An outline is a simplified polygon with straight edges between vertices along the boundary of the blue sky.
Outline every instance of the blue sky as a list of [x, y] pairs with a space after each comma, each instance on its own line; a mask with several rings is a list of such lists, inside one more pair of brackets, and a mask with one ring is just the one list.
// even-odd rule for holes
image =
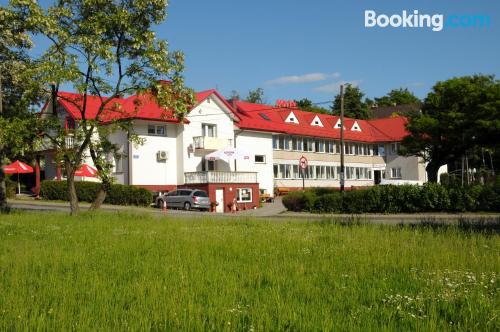
[[[424, 97], [435, 82], [455, 76], [479, 73], [500, 75], [500, 2], [491, 0], [389, 1], [320, 1], [270, 0], [237, 1], [221, 0], [213, 1], [171, 0], [169, 8], [167, 21], [158, 28], [160, 35], [168, 40], [173, 48], [184, 51], [187, 59], [186, 78], [188, 84], [198, 90], [216, 87], [226, 96], [234, 89], [244, 97], [251, 88], [262, 87], [269, 102], [273, 103], [277, 98], [290, 99], [306, 97], [316, 102], [330, 100], [337, 91], [340, 81], [355, 82], [370, 97], [382, 96], [392, 88], [407, 87], [420, 97]], [[368, 29], [364, 27], [364, 11], [369, 9], [388, 14], [400, 14], [402, 10], [417, 10], [421, 13], [460, 14], [485, 14], [491, 16], [490, 28], [456, 28], [433, 33], [430, 29], [376, 28]], [[277, 80], [289, 76], [299, 76], [294, 78]]]
[[[436, 81], [452, 77], [477, 73], [500, 75], [500, 2], [491, 0], [418, 0], [390, 0], [380, 1], [370, 0], [344, 1], [254, 0], [250, 1], [224, 0], [209, 1], [195, 0], [170, 0], [167, 20], [156, 29], [158, 37], [168, 40], [171, 48], [183, 51], [186, 56], [186, 83], [198, 91], [216, 87], [226, 97], [234, 89], [244, 98], [249, 90], [259, 87], [264, 89], [267, 102], [274, 103], [276, 99], [298, 99], [306, 97], [315, 102], [332, 100], [341, 82], [351, 82], [357, 85], [371, 98], [381, 96], [393, 88], [407, 87], [420, 97], [424, 97]], [[364, 10], [373, 10], [381, 14], [401, 14], [402, 10], [412, 11], [416, 9], [425, 14], [484, 14], [490, 17], [491, 23], [489, 28], [448, 28], [436, 33], [427, 28], [364, 28]]]

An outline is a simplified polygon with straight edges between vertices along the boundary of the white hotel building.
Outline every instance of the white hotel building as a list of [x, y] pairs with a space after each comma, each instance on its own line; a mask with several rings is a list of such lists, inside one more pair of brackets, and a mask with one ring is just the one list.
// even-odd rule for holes
[[[127, 118], [132, 119], [134, 131], [145, 141], [143, 145], [135, 145], [130, 143], [125, 132], [114, 133], [111, 139], [122, 153], [120, 158], [115, 158], [114, 176], [117, 183], [139, 186], [157, 192], [163, 192], [185, 187], [205, 189], [213, 201], [217, 201], [219, 212], [228, 211], [228, 205], [235, 197], [242, 207], [251, 208], [258, 206], [260, 197], [302, 188], [302, 178], [299, 172], [299, 159], [303, 156], [308, 159], [308, 167], [305, 173], [305, 187], [339, 187], [340, 151], [340, 119], [336, 116], [305, 112], [296, 108], [254, 104], [236, 100], [225, 100], [215, 89], [196, 93], [197, 104], [193, 106], [183, 122], [179, 122], [170, 111], [166, 111], [144, 96], [134, 96], [116, 100], [121, 106], [120, 113], [110, 110], [103, 116], [107, 120]], [[385, 181], [419, 183], [426, 182], [425, 165], [418, 157], [403, 157], [398, 155], [399, 143], [407, 133], [405, 129], [406, 118], [401, 117], [371, 120], [358, 120], [346, 118], [344, 124], [345, 145], [346, 189], [371, 186]], [[81, 96], [66, 92], [60, 92], [56, 108], [59, 117], [71, 136], [71, 129], [81, 116], [75, 104], [80, 102]], [[231, 146], [253, 152], [254, 156], [251, 160], [238, 160], [231, 162], [206, 160], [206, 154]], [[49, 149], [41, 152], [44, 158], [45, 179], [60, 179], [64, 177], [60, 166], [54, 162], [54, 151]], [[88, 102], [87, 118], [94, 116], [99, 104], [98, 98], [90, 96]], [[52, 108], [49, 102], [41, 113]], [[87, 158], [85, 162], [92, 165], [91, 159]]]

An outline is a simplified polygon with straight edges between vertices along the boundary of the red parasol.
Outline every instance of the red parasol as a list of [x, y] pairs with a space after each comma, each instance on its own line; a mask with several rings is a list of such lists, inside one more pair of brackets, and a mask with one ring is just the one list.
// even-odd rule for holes
[[97, 170], [89, 165], [88, 164], [84, 164], [75, 172], [75, 176], [86, 177], [96, 177], [97, 175]]
[[27, 164], [22, 162], [18, 160], [16, 160], [16, 161], [10, 164], [3, 167], [5, 175], [6, 174], [17, 174], [18, 190], [18, 194], [20, 194], [20, 189], [19, 174], [29, 173], [33, 173], [33, 168]]

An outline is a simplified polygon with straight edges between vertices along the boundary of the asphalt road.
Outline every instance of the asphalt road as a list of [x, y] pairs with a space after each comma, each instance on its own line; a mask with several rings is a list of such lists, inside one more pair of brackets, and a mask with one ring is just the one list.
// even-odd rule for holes
[[[379, 224], [418, 224], [427, 223], [450, 224], [462, 222], [495, 225], [500, 228], [500, 214], [489, 214], [471, 213], [459, 214], [437, 213], [411, 214], [362, 214], [358, 215], [346, 214], [318, 214], [289, 212], [275, 206], [270, 206], [255, 210], [249, 210], [233, 214], [230, 213], [220, 214], [196, 211], [168, 210], [166, 213], [159, 209], [153, 208], [131, 207], [103, 205], [101, 210], [108, 211], [134, 213], [140, 214], [147, 213], [160, 217], [191, 218], [204, 218], [208, 217], [212, 218], [235, 219], [257, 218], [263, 220], [307, 222], [312, 221], [336, 221], [349, 223], [364, 222]], [[69, 213], [69, 203], [39, 201], [17, 200], [10, 200], [9, 205], [15, 210], [38, 211], [42, 212], [47, 211], [53, 211]], [[80, 206], [82, 211], [86, 210], [91, 205], [83, 203]], [[273, 214], [265, 212], [272, 210]]]

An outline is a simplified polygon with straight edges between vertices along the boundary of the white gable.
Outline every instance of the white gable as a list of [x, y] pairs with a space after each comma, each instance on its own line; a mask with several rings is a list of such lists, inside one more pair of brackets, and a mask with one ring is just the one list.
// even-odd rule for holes
[[[339, 118], [336, 123], [334, 127], [336, 129], [340, 129], [341, 127], [341, 122], [340, 118]], [[344, 125], [344, 129], [346, 129], [345, 127]]]
[[313, 126], [317, 126], [324, 127], [318, 115], [317, 114], [313, 120], [310, 125]]
[[356, 120], [351, 128], [351, 131], [357, 131], [361, 132], [362, 131], [361, 128], [357, 122]]
[[290, 113], [285, 120], [286, 123], [294, 123], [298, 124], [299, 122], [297, 118], [293, 112], [293, 111], [291, 112]]

